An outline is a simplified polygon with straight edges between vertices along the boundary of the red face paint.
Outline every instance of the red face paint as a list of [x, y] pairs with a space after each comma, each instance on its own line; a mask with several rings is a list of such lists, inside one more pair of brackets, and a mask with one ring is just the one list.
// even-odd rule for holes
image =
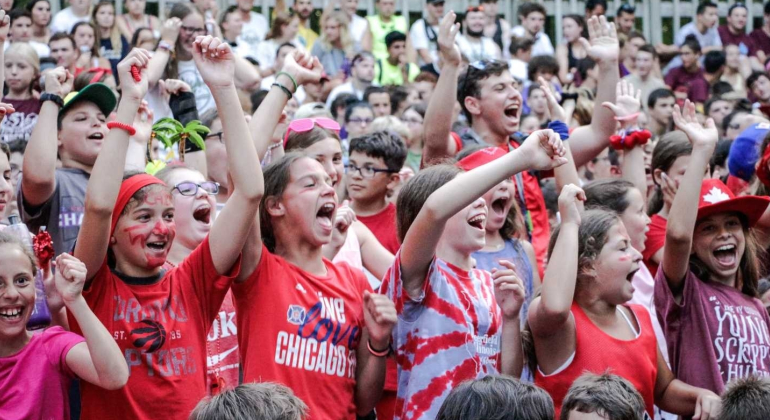
[[171, 194], [167, 192], [154, 191], [147, 194], [143, 203], [149, 206], [161, 205], [169, 207], [173, 206]]
[[136, 231], [146, 227], [140, 224], [140, 225], [133, 226], [123, 229], [123, 232], [127, 233], [129, 237], [129, 241], [131, 245], [136, 245], [137, 241], [138, 242], [144, 243], [148, 235], [140, 233], [136, 233]]

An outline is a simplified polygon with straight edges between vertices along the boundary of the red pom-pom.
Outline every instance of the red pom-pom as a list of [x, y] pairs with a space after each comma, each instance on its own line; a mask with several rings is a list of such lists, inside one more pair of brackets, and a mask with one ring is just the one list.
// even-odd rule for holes
[[136, 65], [132, 65], [131, 68], [131, 73], [133, 77], [136, 82], [140, 82], [141, 80], [140, 72], [137, 66]]
[[53, 258], [55, 253], [51, 236], [47, 231], [42, 231], [33, 238], [33, 249], [36, 256], [41, 267], [46, 267]]
[[611, 136], [610, 137], [610, 144], [614, 149], [619, 150], [623, 149], [624, 145], [623, 147], [624, 142], [622, 137], [618, 135], [613, 135]]

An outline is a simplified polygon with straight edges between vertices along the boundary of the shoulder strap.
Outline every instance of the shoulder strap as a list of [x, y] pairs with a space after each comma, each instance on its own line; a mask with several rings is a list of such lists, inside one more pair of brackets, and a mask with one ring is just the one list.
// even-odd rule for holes
[[378, 84], [382, 85], [383, 70], [382, 59], [377, 59], [376, 64], [379, 70]]

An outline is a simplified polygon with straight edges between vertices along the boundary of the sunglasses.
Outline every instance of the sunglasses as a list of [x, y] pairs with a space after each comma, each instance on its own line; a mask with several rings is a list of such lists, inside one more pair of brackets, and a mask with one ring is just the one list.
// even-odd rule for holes
[[462, 86], [463, 92], [467, 93], [468, 87], [468, 83], [470, 76], [471, 70], [475, 69], [482, 72], [486, 70], [489, 64], [495, 61], [493, 60], [479, 60], [469, 64], [462, 82]]
[[322, 118], [312, 118], [298, 119], [291, 122], [288, 127], [284, 139], [284, 148], [286, 145], [291, 133], [303, 133], [312, 130], [317, 125], [322, 128], [339, 133], [341, 128], [337, 122], [328, 118], [320, 117]]
[[203, 189], [207, 194], [212, 195], [218, 194], [219, 190], [219, 184], [215, 182], [211, 182], [209, 181], [198, 184], [194, 182], [188, 181], [177, 183], [172, 190], [177, 190], [181, 195], [186, 196], [195, 196], [197, 193], [199, 188]]

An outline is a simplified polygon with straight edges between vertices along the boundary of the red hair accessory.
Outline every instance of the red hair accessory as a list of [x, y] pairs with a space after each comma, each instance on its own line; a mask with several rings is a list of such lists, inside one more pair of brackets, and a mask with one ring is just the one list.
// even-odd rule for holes
[[33, 247], [34, 253], [39, 262], [40, 267], [47, 267], [54, 255], [55, 254], [51, 236], [48, 231], [42, 230], [33, 238]]
[[770, 163], [770, 147], [766, 147], [762, 156], [757, 166], [756, 170], [756, 174], [758, 178], [766, 187], [770, 188], [770, 170], [767, 168]]
[[507, 150], [497, 147], [486, 147], [488, 148], [481, 149], [469, 155], [457, 162], [457, 166], [466, 171], [469, 171], [478, 167], [486, 164], [506, 155], [507, 154]]
[[146, 186], [156, 184], [165, 186], [166, 184], [159, 179], [151, 175], [145, 174], [138, 174], [127, 179], [122, 182], [116, 203], [113, 211], [111, 225], [110, 236], [114, 233], [115, 228], [119, 218], [125, 207], [135, 193]]
[[634, 131], [630, 133], [622, 133], [619, 135], [614, 135], [610, 136], [610, 144], [614, 149], [619, 150], [625, 149], [630, 150], [637, 146], [646, 144], [652, 136], [650, 131], [646, 130], [640, 130], [638, 131]]
[[111, 121], [107, 123], [107, 128], [110, 129], [116, 128], [121, 129], [125, 131], [130, 135], [128, 136], [134, 136], [136, 133], [136, 129], [130, 125], [116, 121]]
[[97, 67], [95, 67], [90, 69], [89, 68], [88, 72], [94, 72], [94, 76], [90, 80], [89, 84], [98, 83], [102, 77], [106, 74], [112, 74], [112, 73], [111, 69], [107, 68]]
[[130, 71], [134, 79], [137, 83], [141, 81], [140, 71], [136, 65], [132, 65]]

